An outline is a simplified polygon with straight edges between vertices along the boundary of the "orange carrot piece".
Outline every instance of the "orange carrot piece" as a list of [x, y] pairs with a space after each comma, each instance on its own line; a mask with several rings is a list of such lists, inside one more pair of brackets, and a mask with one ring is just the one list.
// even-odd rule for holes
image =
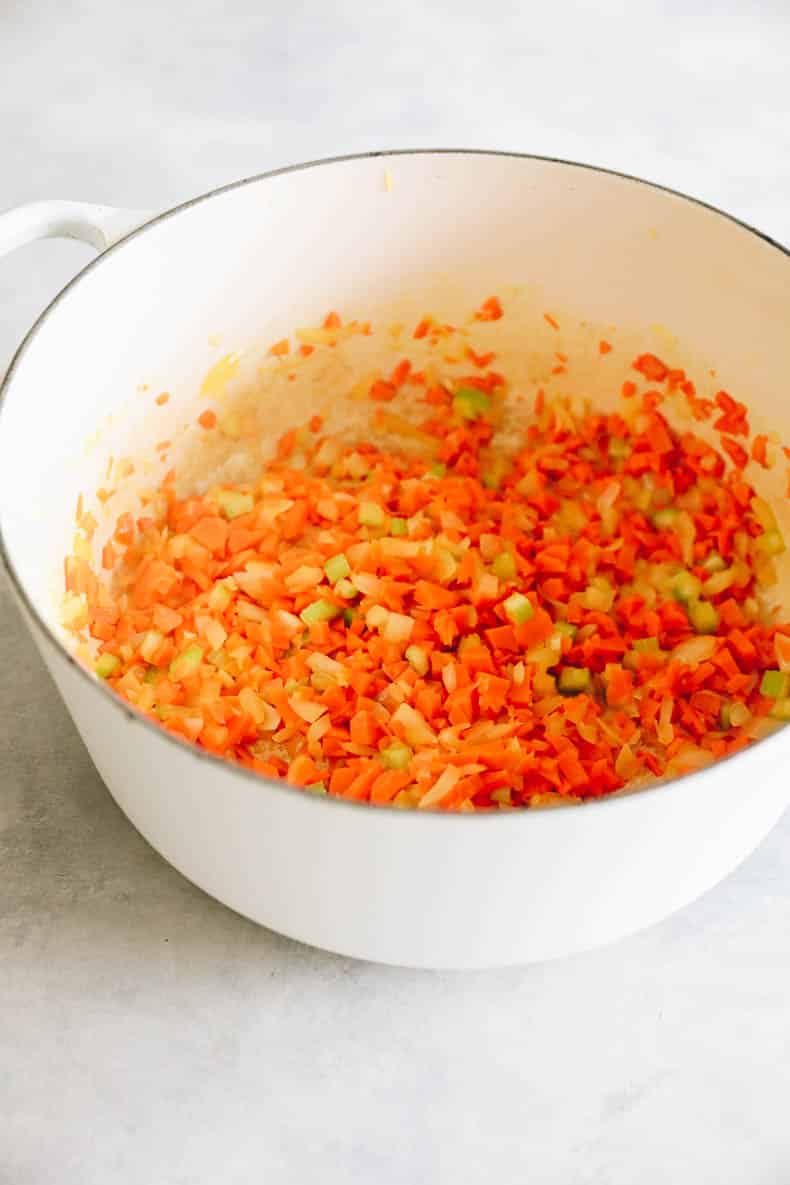
[[226, 520], [218, 516], [207, 515], [199, 520], [191, 529], [190, 534], [201, 544], [215, 554], [223, 554], [227, 545], [229, 526]]
[[391, 802], [402, 789], [410, 783], [411, 777], [407, 771], [390, 770], [377, 775], [370, 788], [370, 802], [384, 804]]
[[483, 302], [483, 303], [474, 315], [474, 320], [485, 322], [500, 320], [503, 316], [503, 309], [499, 300], [496, 296], [492, 296]]
[[305, 754], [300, 754], [291, 761], [288, 770], [287, 779], [289, 783], [295, 786], [306, 786], [321, 781], [322, 776], [321, 771], [312, 758]]

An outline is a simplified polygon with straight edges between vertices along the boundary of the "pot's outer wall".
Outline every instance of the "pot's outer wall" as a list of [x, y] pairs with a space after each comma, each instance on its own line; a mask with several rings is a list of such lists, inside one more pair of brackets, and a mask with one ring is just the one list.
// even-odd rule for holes
[[[192, 397], [212, 356], [206, 341], [220, 323], [234, 343], [260, 338], [261, 309], [277, 309], [269, 340], [296, 324], [312, 323], [329, 307], [379, 301], [392, 286], [416, 287], [428, 273], [465, 301], [525, 275], [551, 299], [569, 298], [592, 319], [630, 326], [660, 322], [683, 324], [686, 334], [778, 429], [790, 427], [790, 410], [774, 400], [789, 367], [790, 267], [783, 253], [728, 219], [671, 194], [618, 176], [526, 157], [417, 154], [386, 159], [353, 159], [252, 182], [188, 207], [125, 241], [78, 281], [49, 314], [24, 350], [6, 389], [0, 432], [0, 498], [3, 538], [15, 575], [37, 615], [51, 620], [57, 561], [67, 547], [78, 490], [95, 488], [96, 460], [84, 451], [84, 440], [143, 376], [181, 375], [175, 399]], [[195, 883], [240, 912], [286, 934], [338, 952], [391, 963], [437, 967], [479, 967], [544, 959], [605, 942], [661, 918], [712, 885], [748, 854], [777, 818], [788, 798], [784, 735], [673, 786], [579, 809], [449, 818], [348, 806], [270, 785], [191, 751], [129, 713], [67, 658], [24, 607], [37, 643], [99, 771], [122, 809], [153, 846]], [[44, 491], [45, 501], [19, 499], [18, 490]], [[381, 184], [385, 165], [396, 183], [391, 193]], [[37, 428], [43, 413], [50, 423], [45, 441]]]

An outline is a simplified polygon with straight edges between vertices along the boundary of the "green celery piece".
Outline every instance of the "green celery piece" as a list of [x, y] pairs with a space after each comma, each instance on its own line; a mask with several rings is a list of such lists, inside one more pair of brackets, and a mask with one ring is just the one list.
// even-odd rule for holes
[[345, 555], [341, 553], [328, 559], [324, 565], [324, 571], [330, 584], [335, 585], [342, 579], [346, 578], [351, 574], [351, 569], [348, 561]]
[[462, 387], [456, 391], [453, 400], [453, 410], [462, 418], [472, 421], [485, 417], [491, 410], [491, 398], [484, 392], [472, 387]]
[[95, 665], [95, 673], [100, 677], [105, 679], [116, 672], [121, 663], [120, 657], [107, 653], [103, 653], [98, 659]]
[[409, 765], [413, 755], [411, 748], [404, 743], [396, 740], [379, 753], [379, 758], [386, 768], [395, 770], [404, 769]]
[[526, 596], [517, 592], [512, 594], [503, 603], [503, 607], [506, 614], [509, 619], [513, 624], [518, 625], [531, 620], [534, 615], [534, 609], [532, 604]]
[[766, 670], [763, 675], [760, 686], [760, 694], [770, 699], [781, 700], [787, 698], [790, 681], [790, 673], [778, 670]]
[[672, 528], [679, 513], [677, 509], [667, 507], [656, 512], [652, 517], [653, 524], [660, 530], [668, 530]]
[[564, 694], [577, 694], [588, 690], [591, 684], [590, 672], [585, 668], [564, 667], [560, 672], [558, 679], [558, 690]]
[[332, 602], [325, 599], [320, 599], [311, 603], [301, 612], [300, 616], [303, 622], [308, 626], [322, 622], [332, 620], [342, 612], [341, 608]]
[[701, 591], [701, 581], [690, 572], [683, 569], [674, 576], [671, 587], [674, 598], [681, 603], [686, 604], [698, 599]]
[[517, 573], [517, 568], [515, 559], [512, 553], [508, 551], [503, 551], [496, 555], [492, 564], [492, 570], [499, 580], [506, 582], [515, 580]]
[[686, 607], [687, 614], [692, 625], [697, 633], [706, 634], [715, 633], [719, 625], [719, 615], [712, 603], [702, 600], [692, 600]]

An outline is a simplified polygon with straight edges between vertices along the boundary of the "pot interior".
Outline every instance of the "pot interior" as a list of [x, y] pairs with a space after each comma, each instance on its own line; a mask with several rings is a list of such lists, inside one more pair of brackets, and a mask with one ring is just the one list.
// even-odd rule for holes
[[[116, 518], [175, 465], [182, 488], [249, 475], [282, 432], [320, 411], [331, 429], [368, 435], [371, 404], [347, 398], [361, 379], [388, 370], [405, 355], [421, 366], [429, 356], [412, 329], [426, 313], [466, 331], [462, 344], [497, 353], [496, 367], [510, 380], [513, 433], [529, 418], [535, 393], [584, 396], [603, 409], [615, 408], [634, 356], [647, 350], [687, 372], [705, 397], [723, 388], [749, 406], [753, 431], [773, 432], [790, 442], [790, 402], [785, 391], [790, 365], [790, 262], [784, 251], [714, 210], [638, 181], [565, 163], [515, 156], [450, 152], [355, 158], [312, 166], [248, 182], [182, 208], [133, 235], [84, 272], [52, 306], [26, 344], [6, 385], [0, 428], [0, 503], [6, 552], [35, 611], [57, 631], [64, 555], [71, 550], [78, 497], [100, 522], [92, 546], [97, 552]], [[329, 309], [372, 326], [372, 334], [355, 334], [306, 358], [272, 358], [268, 348], [300, 327], [319, 327]], [[747, 472], [761, 493], [771, 498], [788, 533], [785, 458], [770, 474]], [[506, 316], [492, 323], [471, 322], [472, 311], [494, 293], [500, 297]], [[431, 360], [450, 374], [469, 369], [456, 342]], [[207, 406], [218, 410], [221, 432], [207, 434], [195, 422]], [[780, 596], [789, 582], [787, 559], [780, 564]], [[603, 337], [614, 347], [604, 358], [597, 347]], [[113, 495], [103, 503], [94, 496], [102, 488]], [[569, 360], [556, 374], [558, 354]]]

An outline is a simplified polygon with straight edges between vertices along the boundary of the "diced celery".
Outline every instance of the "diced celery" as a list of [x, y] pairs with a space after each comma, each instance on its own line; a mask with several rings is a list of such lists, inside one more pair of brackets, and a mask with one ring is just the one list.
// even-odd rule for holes
[[501, 551], [494, 559], [492, 565], [493, 572], [500, 581], [511, 581], [515, 579], [517, 574], [517, 568], [514, 556], [510, 551]]
[[429, 666], [429, 661], [427, 653], [420, 645], [410, 645], [405, 651], [405, 658], [415, 672], [422, 677], [427, 673]]
[[495, 490], [498, 489], [507, 473], [510, 465], [509, 459], [501, 456], [497, 456], [484, 467], [481, 474], [481, 479], [482, 483], [486, 488]]
[[741, 702], [737, 701], [732, 703], [728, 702], [723, 703], [720, 710], [720, 725], [723, 730], [740, 727], [748, 722], [751, 718], [751, 713], [747, 706]]
[[380, 528], [385, 526], [387, 520], [387, 516], [383, 508], [376, 503], [368, 501], [361, 501], [359, 507], [358, 513], [359, 523], [364, 526]]
[[770, 699], [781, 700], [787, 698], [790, 685], [790, 673], [778, 670], [766, 670], [763, 675], [760, 686], [760, 694]]
[[156, 684], [162, 675], [161, 669], [152, 665], [146, 671], [143, 677], [143, 682], [146, 684]]
[[305, 790], [311, 793], [318, 794], [326, 794], [327, 790], [326, 785], [322, 782], [315, 782], [304, 786]]
[[338, 581], [335, 587], [335, 592], [346, 600], [351, 600], [355, 598], [359, 595], [359, 591], [351, 581], [345, 578]]
[[358, 615], [357, 610], [349, 607], [343, 610], [343, 619], [346, 626], [350, 627]]
[[406, 519], [395, 517], [390, 518], [390, 524], [389, 528], [391, 536], [408, 536], [408, 523]]
[[690, 572], [683, 569], [674, 576], [671, 587], [674, 598], [684, 604], [698, 599], [701, 591], [701, 581]]
[[300, 614], [301, 620], [308, 626], [332, 620], [342, 612], [341, 608], [332, 602], [325, 599], [320, 599], [308, 605]]
[[395, 740], [386, 748], [379, 753], [380, 760], [385, 767], [391, 769], [403, 769], [407, 767], [412, 758], [412, 752], [411, 748], [401, 741]]
[[764, 556], [773, 557], [782, 554], [786, 549], [786, 544], [780, 532], [775, 529], [771, 529], [756, 538], [754, 544], [755, 549]]
[[717, 551], [711, 551], [702, 563], [702, 566], [707, 573], [713, 574], [721, 572], [725, 570], [727, 566], [726, 562]]
[[711, 603], [703, 600], [692, 600], [686, 607], [689, 620], [697, 633], [715, 633], [719, 625], [719, 616], [717, 611]]
[[453, 400], [453, 410], [461, 417], [468, 420], [476, 420], [484, 416], [490, 411], [491, 405], [490, 397], [484, 392], [472, 387], [462, 387], [456, 391]]
[[630, 456], [632, 449], [630, 442], [622, 438], [612, 437], [609, 442], [608, 452], [610, 457], [614, 459], [624, 459]]
[[252, 494], [229, 490], [220, 490], [217, 495], [217, 501], [221, 510], [228, 519], [233, 519], [250, 512], [254, 509], [255, 502]]
[[741, 727], [750, 721], [752, 715], [750, 710], [743, 702], [736, 702], [730, 705], [730, 722], [732, 727]]
[[446, 465], [442, 462], [434, 461], [429, 464], [428, 469], [429, 474], [437, 478], [443, 478], [446, 474]]
[[330, 584], [335, 585], [341, 580], [349, 576], [351, 572], [351, 568], [345, 555], [341, 553], [328, 559], [324, 565], [324, 571]]
[[557, 621], [554, 626], [554, 631], [559, 634], [570, 637], [571, 639], [575, 638], [578, 628], [577, 626], [565, 621]]
[[676, 523], [679, 512], [676, 508], [666, 507], [656, 512], [652, 517], [653, 524], [660, 530], [671, 530]]
[[591, 683], [590, 672], [585, 668], [566, 667], [560, 671], [558, 681], [558, 689], [563, 694], [577, 694], [588, 690]]
[[790, 721], [790, 699], [786, 698], [775, 702], [771, 710], [770, 714], [772, 718], [782, 721]]
[[191, 644], [172, 661], [169, 668], [169, 676], [172, 680], [177, 681], [188, 677], [197, 671], [203, 658], [203, 649], [195, 644]]
[[534, 609], [532, 604], [526, 596], [520, 593], [514, 593], [503, 602], [504, 610], [508, 618], [516, 625], [522, 624], [530, 620], [534, 615]]
[[119, 657], [108, 653], [104, 653], [98, 659], [95, 665], [95, 671], [98, 676], [106, 679], [116, 671], [120, 665], [121, 661]]

